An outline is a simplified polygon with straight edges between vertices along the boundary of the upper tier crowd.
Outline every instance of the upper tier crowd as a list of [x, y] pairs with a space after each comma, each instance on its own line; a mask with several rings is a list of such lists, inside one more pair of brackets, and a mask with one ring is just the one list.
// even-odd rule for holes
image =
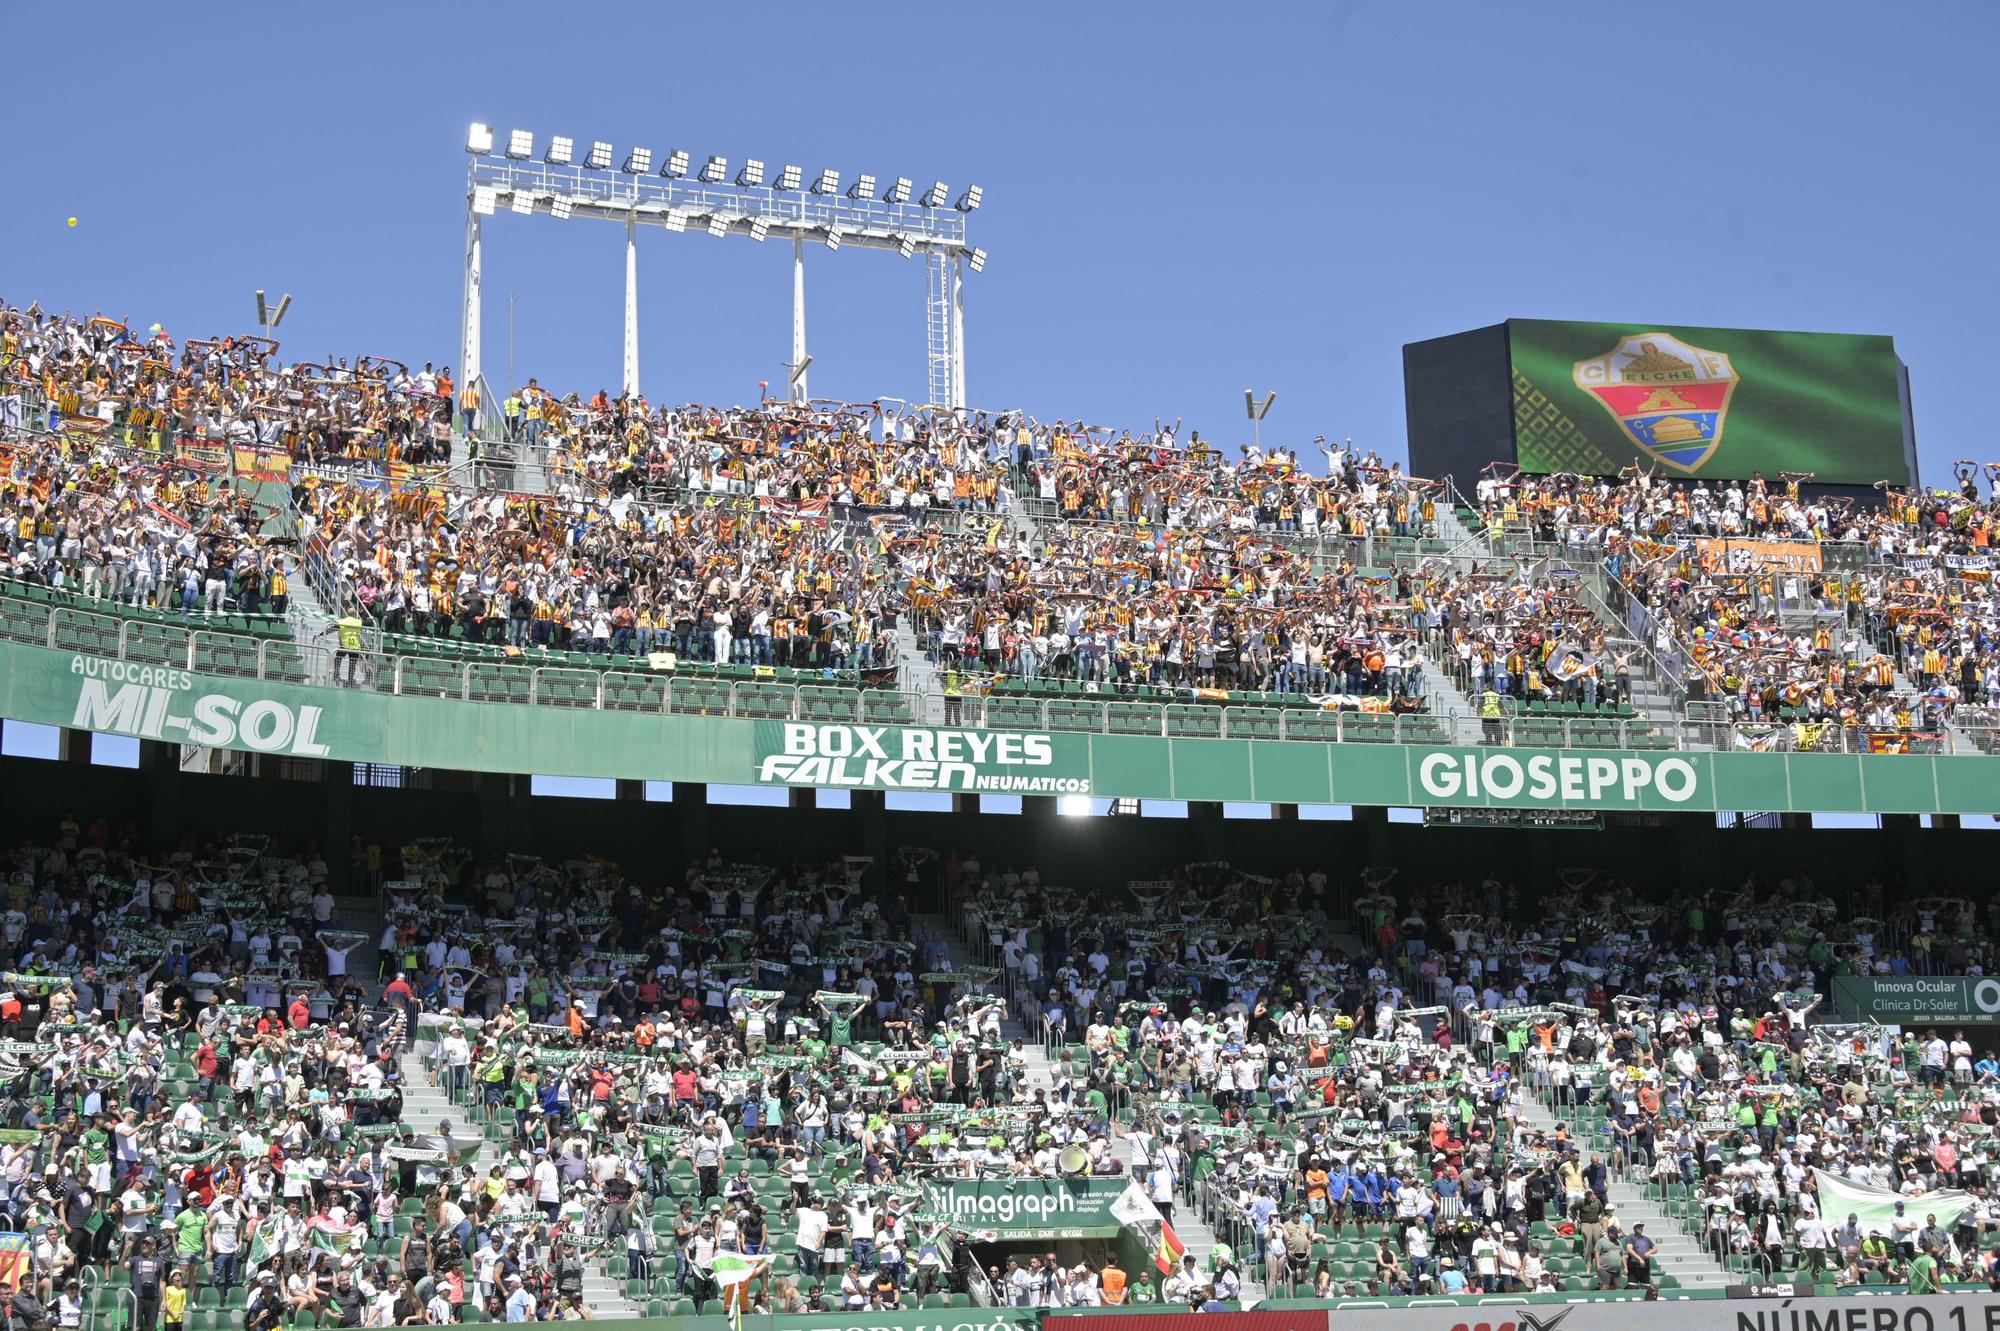
[[[1983, 720], [2000, 695], [1989, 547], [1997, 518], [1976, 466], [1959, 464], [1954, 490], [1886, 492], [1878, 506], [1818, 497], [1796, 477], [1708, 485], [1635, 470], [1616, 478], [1490, 474], [1474, 485], [1474, 522], [1487, 537], [1538, 541], [1510, 556], [1425, 554], [1389, 539], [1437, 535], [1446, 490], [1360, 448], [1322, 444], [1311, 468], [1292, 449], [1243, 446], [1233, 458], [1177, 423], [1135, 433], [1010, 413], [954, 413], [891, 402], [654, 407], [642, 399], [554, 394], [535, 381], [486, 403], [443, 370], [366, 357], [284, 365], [269, 341], [241, 336], [178, 342], [163, 330], [0, 306], [0, 504], [9, 574], [95, 595], [204, 613], [282, 614], [302, 560], [329, 570], [341, 596], [383, 628], [534, 647], [833, 668], [887, 665], [899, 615], [953, 675], [1279, 691], [1419, 707], [1426, 661], [1477, 697], [1593, 703], [1629, 699], [1634, 662], [1740, 723], [1796, 723], [1786, 740], [1809, 745], [1827, 728], [1898, 736]], [[224, 444], [291, 461], [296, 530], [245, 479]], [[487, 418], [469, 486], [425, 467], [451, 460], [453, 409], [463, 424]], [[550, 493], [518, 494], [504, 488], [524, 457], [543, 467]], [[1612, 583], [1601, 599], [1579, 557], [1606, 562]], [[24, 435], [31, 412], [58, 433]], [[1627, 622], [1608, 629], [1604, 598]]]
[[1809, 720], [1877, 730], [1935, 729], [1962, 707], [1983, 709], [2000, 701], [2000, 608], [1994, 600], [1991, 546], [2000, 521], [1991, 488], [1997, 469], [1960, 463], [1952, 490], [1886, 491], [1880, 505], [1810, 495], [1797, 477], [1716, 484], [1675, 482], [1635, 469], [1619, 479], [1491, 474], [1476, 487], [1482, 519], [1490, 535], [1520, 534], [1546, 544], [1554, 561], [1581, 555], [1603, 560], [1629, 600], [1628, 621], [1643, 642], [1681, 667], [1691, 695], [1726, 703], [1732, 717], [1768, 722], [1790, 708]]

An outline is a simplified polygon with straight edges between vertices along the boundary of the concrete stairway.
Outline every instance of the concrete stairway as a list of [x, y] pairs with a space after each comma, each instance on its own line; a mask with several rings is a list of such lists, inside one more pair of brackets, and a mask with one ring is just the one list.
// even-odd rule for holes
[[[1615, 1171], [1608, 1186], [1610, 1208], [1628, 1232], [1634, 1223], [1644, 1223], [1648, 1235], [1658, 1246], [1654, 1255], [1660, 1275], [1672, 1275], [1683, 1289], [1718, 1289], [1744, 1281], [1742, 1277], [1726, 1271], [1660, 1204], [1647, 1196], [1643, 1185], [1617, 1176]], [[1519, 1124], [1524, 1127], [1552, 1133], [1559, 1124], [1556, 1116], [1532, 1096], [1523, 1100]]]
[[[452, 1104], [444, 1091], [432, 1083], [429, 1068], [423, 1057], [408, 1049], [399, 1060], [404, 1080], [403, 1118], [421, 1137], [438, 1132], [442, 1123], [450, 1122], [453, 1139], [463, 1139], [480, 1130], [469, 1124], [465, 1110]], [[625, 1298], [622, 1281], [607, 1274], [601, 1259], [587, 1266], [584, 1278], [584, 1304], [594, 1318], [639, 1318], [645, 1313]], [[498, 1148], [482, 1135], [480, 1148], [473, 1165], [480, 1178], [502, 1158]]]
[[[1685, 742], [1691, 737], [1684, 734], [1677, 715], [1679, 691], [1653, 669], [1652, 642], [1641, 642], [1638, 633], [1615, 611], [1606, 586], [1607, 576], [1602, 564], [1593, 557], [1581, 556], [1564, 561], [1578, 572], [1581, 599], [1596, 614], [1614, 651], [1623, 648], [1631, 653], [1632, 706], [1656, 729]], [[1451, 505], [1440, 504], [1436, 521], [1439, 538], [1450, 543], [1453, 554], [1493, 560], [1495, 569], [1528, 563], [1527, 557], [1498, 551], [1482, 532], [1468, 526]]]
[[942, 679], [919, 640], [908, 614], [898, 614], [895, 641], [897, 654], [898, 686], [910, 700], [914, 717], [920, 724], [941, 725], [946, 721]]
[[1460, 690], [1444, 664], [1432, 659], [1429, 651], [1420, 653], [1422, 664], [1422, 690], [1428, 712], [1439, 719], [1440, 725], [1456, 744], [1474, 744], [1482, 742], [1477, 705]]
[[[1977, 754], [1983, 752], [1974, 740], [1953, 721], [1947, 720], [1943, 727], [1952, 753]], [[1897, 694], [1917, 698], [1923, 696], [1923, 689], [1914, 681], [1910, 679], [1898, 665], [1893, 678], [1893, 689]], [[1913, 703], [1913, 714], [1917, 711]]]
[[[378, 999], [386, 977], [381, 976], [381, 955], [379, 945], [385, 921], [375, 900], [364, 896], [336, 896], [335, 901], [335, 921], [342, 929], [364, 934], [367, 939], [346, 957], [347, 972], [371, 998]], [[345, 847], [328, 848], [328, 854], [347, 852]]]
[[1448, 502], [1440, 502], [1435, 508], [1435, 524], [1437, 537], [1455, 552], [1470, 553], [1474, 552], [1485, 553], [1485, 543], [1482, 536], [1475, 533], [1459, 516], [1454, 505]]

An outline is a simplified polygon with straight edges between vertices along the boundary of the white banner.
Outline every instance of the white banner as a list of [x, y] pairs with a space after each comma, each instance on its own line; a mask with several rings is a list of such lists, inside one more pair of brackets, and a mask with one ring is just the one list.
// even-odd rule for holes
[[1960, 1215], [1974, 1203], [1971, 1195], [1963, 1191], [1938, 1190], [1907, 1198], [1892, 1190], [1868, 1185], [1817, 1168], [1813, 1170], [1818, 1190], [1821, 1216], [1831, 1226], [1841, 1226], [1852, 1213], [1864, 1233], [1893, 1234], [1897, 1203], [1904, 1203], [1906, 1217], [1922, 1227], [1932, 1215], [1943, 1230], [1953, 1230]]

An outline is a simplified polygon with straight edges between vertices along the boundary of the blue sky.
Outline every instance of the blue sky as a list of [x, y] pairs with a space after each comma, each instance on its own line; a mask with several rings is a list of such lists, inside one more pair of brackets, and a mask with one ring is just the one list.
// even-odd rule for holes
[[[465, 130], [471, 120], [648, 146], [985, 187], [973, 237], [994, 256], [968, 296], [968, 379], [974, 404], [1134, 426], [1176, 416], [1228, 443], [1247, 438], [1242, 389], [1277, 390], [1266, 437], [1303, 445], [1320, 432], [1403, 454], [1400, 344], [1514, 315], [1892, 333], [1910, 365], [1926, 476], [1961, 456], [2000, 457], [1990, 429], [1994, 100], [1988, 93], [2000, 12], [1993, 4], [1466, 4], [1339, 0], [1319, 5], [869, 7], [378, 5], [123, 9], [80, 49], [75, 17], [58, 7], [9, 7], [14, 169], [0, 223], [0, 296], [160, 321], [181, 336], [250, 328], [253, 287], [296, 294], [283, 334], [287, 357], [361, 353], [456, 361]], [[643, 384], [656, 400], [747, 401], [789, 353], [785, 248], [651, 232], [641, 242]], [[487, 366], [505, 365], [507, 292], [517, 294], [517, 374], [585, 391], [618, 383], [622, 252], [616, 227], [499, 216], [489, 228]], [[809, 257], [814, 391], [822, 395], [919, 397], [922, 383], [921, 265], [852, 250]]]

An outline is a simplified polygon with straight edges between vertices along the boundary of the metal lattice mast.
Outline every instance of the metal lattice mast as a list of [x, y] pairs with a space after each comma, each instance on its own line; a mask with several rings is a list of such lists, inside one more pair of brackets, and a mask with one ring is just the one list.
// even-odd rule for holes
[[469, 387], [477, 382], [481, 371], [481, 346], [483, 241], [480, 215], [469, 196], [464, 256], [464, 273], [462, 293], [461, 341], [458, 369], [461, 383]]
[[622, 382], [623, 392], [629, 397], [636, 398], [639, 394], [638, 306], [636, 261], [636, 224], [628, 217], [626, 224], [626, 238]]
[[954, 407], [960, 405], [955, 392], [952, 296], [952, 260], [949, 254], [928, 251], [925, 256], [926, 293], [927, 377], [928, 405]]

